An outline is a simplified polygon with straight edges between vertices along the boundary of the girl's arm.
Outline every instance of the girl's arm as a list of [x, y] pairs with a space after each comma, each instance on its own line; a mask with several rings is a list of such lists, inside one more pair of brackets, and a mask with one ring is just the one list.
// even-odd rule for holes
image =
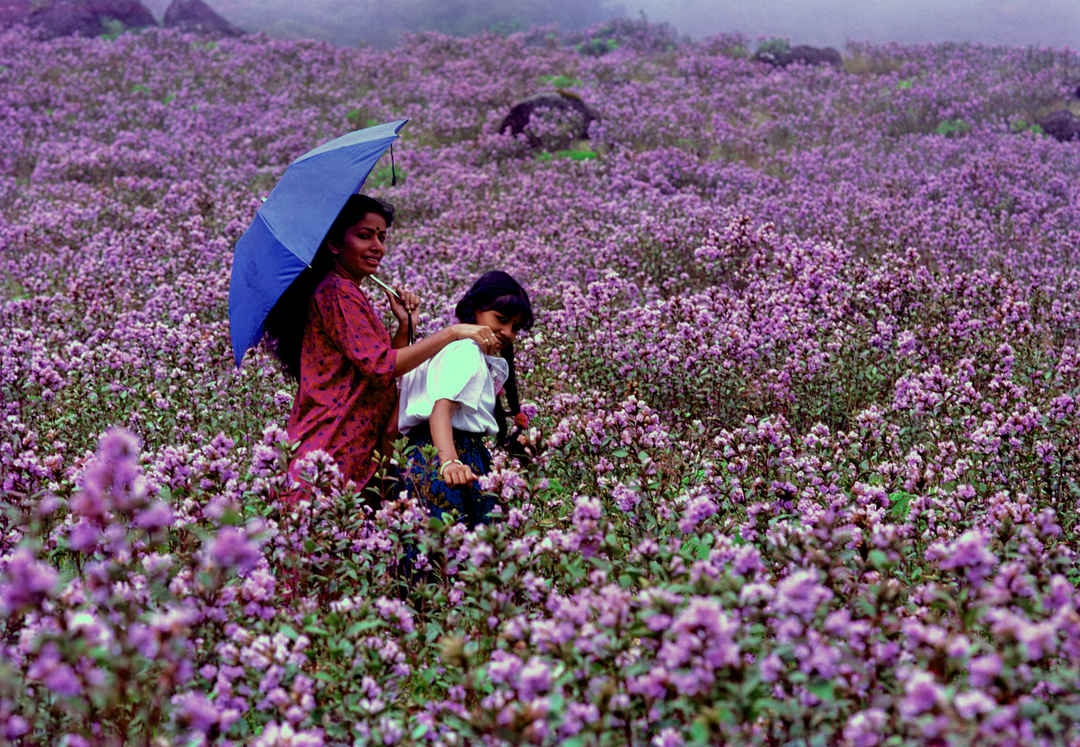
[[458, 405], [455, 401], [445, 399], [440, 399], [435, 402], [429, 421], [429, 425], [433, 443], [437, 450], [440, 465], [439, 476], [449, 486], [465, 485], [478, 479], [469, 466], [460, 462], [453, 441], [451, 418]]

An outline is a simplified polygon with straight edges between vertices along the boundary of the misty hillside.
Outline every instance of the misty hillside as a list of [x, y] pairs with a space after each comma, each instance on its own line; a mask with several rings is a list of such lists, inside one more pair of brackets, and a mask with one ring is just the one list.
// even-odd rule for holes
[[[670, 23], [678, 32], [698, 38], [719, 33], [741, 33], [750, 38], [785, 37], [796, 43], [826, 44], [842, 48], [848, 41], [917, 43], [953, 41], [1025, 46], [1030, 45], [1080, 48], [1080, 4], [1070, 0], [1045, 0], [1039, 3], [1023, 3], [1016, 0], [958, 0], [946, 4], [932, 0], [888, 0], [874, 4], [849, 0], [764, 0], [756, 3], [696, 0], [560, 0], [556, 2], [469, 0], [403, 0], [396, 2], [311, 0], [301, 3], [278, 0], [209, 0], [209, 5], [240, 27], [282, 38], [318, 38], [344, 45], [364, 43], [382, 47], [393, 46], [403, 33], [431, 30], [454, 34], [522, 30], [534, 25], [554, 25], [567, 32], [618, 16], [637, 18], [644, 14], [650, 21]], [[144, 4], [161, 17], [169, 0], [147, 0]]]

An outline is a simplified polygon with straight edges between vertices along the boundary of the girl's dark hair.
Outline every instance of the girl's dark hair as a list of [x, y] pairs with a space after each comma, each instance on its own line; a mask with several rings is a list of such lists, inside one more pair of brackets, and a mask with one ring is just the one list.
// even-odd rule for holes
[[394, 209], [391, 204], [368, 195], [354, 194], [349, 197], [327, 232], [309, 267], [305, 268], [282, 295], [271, 310], [264, 323], [264, 339], [271, 353], [278, 359], [287, 375], [298, 380], [300, 376], [300, 354], [304, 332], [306, 327], [309, 301], [316, 287], [334, 266], [334, 258], [328, 244], [341, 245], [348, 229], [363, 220], [365, 215], [372, 213], [382, 216], [388, 227], [393, 223]]
[[[527, 330], [532, 327], [534, 320], [533, 310], [527, 293], [513, 277], [503, 271], [490, 271], [481, 276], [462, 297], [455, 309], [455, 314], [459, 321], [467, 323], [476, 323], [476, 313], [493, 309], [509, 317], [518, 317], [520, 321], [519, 330]], [[507, 416], [513, 417], [521, 411], [517, 386], [512, 343], [502, 349], [502, 357], [508, 362], [509, 374], [504, 387], [507, 403], [506, 409], [496, 397], [495, 415], [498, 426], [497, 443], [501, 446], [507, 445], [508, 437]]]

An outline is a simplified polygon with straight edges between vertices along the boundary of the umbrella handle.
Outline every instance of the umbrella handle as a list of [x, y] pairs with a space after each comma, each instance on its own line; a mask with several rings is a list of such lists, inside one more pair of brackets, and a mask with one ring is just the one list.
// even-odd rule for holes
[[[400, 295], [389, 285], [373, 274], [367, 276], [386, 292], [398, 299], [398, 301], [403, 301]], [[408, 344], [411, 345], [414, 343], [414, 329], [412, 317], [412, 313], [407, 311]]]

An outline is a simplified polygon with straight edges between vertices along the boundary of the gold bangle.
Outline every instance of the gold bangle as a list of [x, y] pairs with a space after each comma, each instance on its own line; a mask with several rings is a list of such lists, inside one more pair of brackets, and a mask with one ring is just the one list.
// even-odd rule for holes
[[439, 478], [442, 479], [445, 468], [453, 464], [457, 464], [463, 466], [465, 466], [463, 462], [459, 459], [456, 458], [442, 463], [439, 468], [438, 473]]

